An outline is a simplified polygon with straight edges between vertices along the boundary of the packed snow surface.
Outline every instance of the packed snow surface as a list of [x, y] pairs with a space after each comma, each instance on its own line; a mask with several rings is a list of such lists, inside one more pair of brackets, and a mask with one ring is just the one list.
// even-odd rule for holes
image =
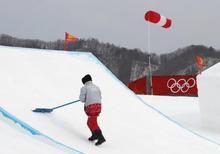
[[[150, 100], [143, 100], [132, 92], [125, 86], [97, 59], [91, 53], [29, 49], [8, 47], [0, 46], [0, 68], [1, 72], [0, 81], [0, 107], [12, 115], [32, 128], [41, 133], [34, 135], [1, 113], [0, 120], [1, 152], [5, 154], [24, 153], [38, 154], [43, 153], [51, 154], [72, 153], [101, 154], [131, 154], [135, 153], [142, 154], [184, 154], [188, 153], [197, 154], [220, 154], [220, 145], [210, 141], [193, 133], [179, 125], [148, 104]], [[38, 107], [50, 108], [73, 101], [78, 99], [79, 93], [82, 86], [81, 79], [84, 75], [89, 73], [93, 78], [93, 82], [101, 88], [102, 92], [102, 97], [103, 109], [98, 120], [106, 140], [101, 146], [95, 146], [94, 142], [90, 142], [86, 139], [91, 135], [86, 124], [87, 118], [83, 110], [83, 104], [80, 102], [55, 110], [51, 113], [46, 114], [32, 112], [32, 110]]]

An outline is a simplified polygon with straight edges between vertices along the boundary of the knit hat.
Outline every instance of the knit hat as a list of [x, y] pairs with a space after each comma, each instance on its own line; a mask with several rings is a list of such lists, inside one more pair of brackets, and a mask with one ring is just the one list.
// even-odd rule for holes
[[89, 81], [92, 81], [92, 77], [88, 74], [86, 75], [82, 78], [82, 83], [84, 84]]

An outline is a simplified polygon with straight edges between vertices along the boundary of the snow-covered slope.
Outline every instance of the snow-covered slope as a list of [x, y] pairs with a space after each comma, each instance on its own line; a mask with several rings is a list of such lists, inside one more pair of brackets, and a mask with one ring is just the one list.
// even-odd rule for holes
[[[5, 47], [0, 46], [0, 68], [1, 72], [0, 81], [0, 106], [10, 113], [14, 115], [19, 119], [25, 122], [35, 129], [57, 141], [81, 152], [91, 154], [113, 154], [130, 153], [173, 154], [184, 154], [188, 153], [199, 154], [215, 154], [220, 153], [220, 146], [204, 139], [184, 129], [171, 121], [147, 105], [129, 90], [91, 54], [78, 52], [67, 52]], [[82, 103], [76, 103], [56, 110], [49, 114], [45, 114], [33, 113], [31, 110], [37, 107], [52, 107], [78, 99], [79, 91], [82, 85], [81, 78], [87, 73], [91, 74], [93, 78], [93, 82], [101, 88], [103, 100], [103, 111], [99, 118], [99, 122], [107, 141], [102, 145], [98, 147], [92, 142], [86, 140], [91, 135], [86, 125], [86, 116], [84, 113]], [[22, 132], [11, 124], [1, 119], [0, 135], [6, 138], [3, 145], [10, 145], [10, 140], [4, 127], [9, 126], [15, 132], [22, 134], [15, 137], [25, 146], [20, 145], [22, 153], [27, 153], [38, 154], [39, 152], [35, 151], [34, 145], [40, 141], [38, 136], [29, 134], [24, 131]], [[48, 145], [48, 153], [58, 154], [60, 150], [54, 144], [54, 152], [50, 151], [51, 145]], [[32, 144], [31, 148], [26, 148], [25, 144]], [[7, 146], [3, 146], [3, 151], [8, 151]], [[47, 144], [44, 144], [45, 149]]]
[[[0, 122], [1, 120], [0, 130], [1, 138], [0, 142], [1, 148], [1, 153], [8, 154], [16, 154], [29, 153], [33, 153], [40, 154], [38, 153], [44, 154], [53, 153], [58, 154], [58, 153], [62, 154], [69, 153], [81, 153], [74, 149], [66, 147], [64, 146], [66, 145], [61, 145], [60, 143], [56, 143], [56, 141], [51, 141], [51, 139], [47, 137], [40, 135], [35, 136], [28, 131], [22, 127], [17, 122], [17, 124], [13, 121], [9, 119], [8, 118], [8, 113], [6, 113], [7, 115], [2, 116], [2, 109], [1, 107]], [[5, 110], [4, 113], [5, 115]]]

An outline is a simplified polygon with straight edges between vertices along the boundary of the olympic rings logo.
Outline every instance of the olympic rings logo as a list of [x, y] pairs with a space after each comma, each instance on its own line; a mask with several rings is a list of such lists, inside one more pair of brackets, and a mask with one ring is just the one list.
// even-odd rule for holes
[[174, 93], [178, 93], [180, 90], [182, 93], [186, 93], [189, 89], [194, 87], [196, 83], [195, 79], [193, 78], [189, 78], [188, 80], [184, 79], [180, 79], [177, 81], [176, 79], [172, 78], [170, 78], [167, 82], [167, 86], [173, 94]]

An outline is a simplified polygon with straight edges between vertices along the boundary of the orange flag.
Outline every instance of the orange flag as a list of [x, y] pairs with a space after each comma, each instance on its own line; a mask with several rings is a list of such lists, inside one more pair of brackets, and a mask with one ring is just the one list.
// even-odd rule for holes
[[73, 41], [74, 42], [78, 40], [78, 37], [75, 36], [70, 34], [71, 33], [65, 32], [65, 41]]
[[75, 36], [70, 34], [71, 33], [65, 32], [65, 37], [64, 46], [64, 50], [67, 50], [67, 43], [70, 42], [74, 42], [78, 40], [78, 37]]
[[201, 71], [205, 65], [204, 66], [204, 61], [203, 57], [197, 55], [196, 57], [196, 61], [197, 65], [200, 70], [200, 74], [201, 72]]

